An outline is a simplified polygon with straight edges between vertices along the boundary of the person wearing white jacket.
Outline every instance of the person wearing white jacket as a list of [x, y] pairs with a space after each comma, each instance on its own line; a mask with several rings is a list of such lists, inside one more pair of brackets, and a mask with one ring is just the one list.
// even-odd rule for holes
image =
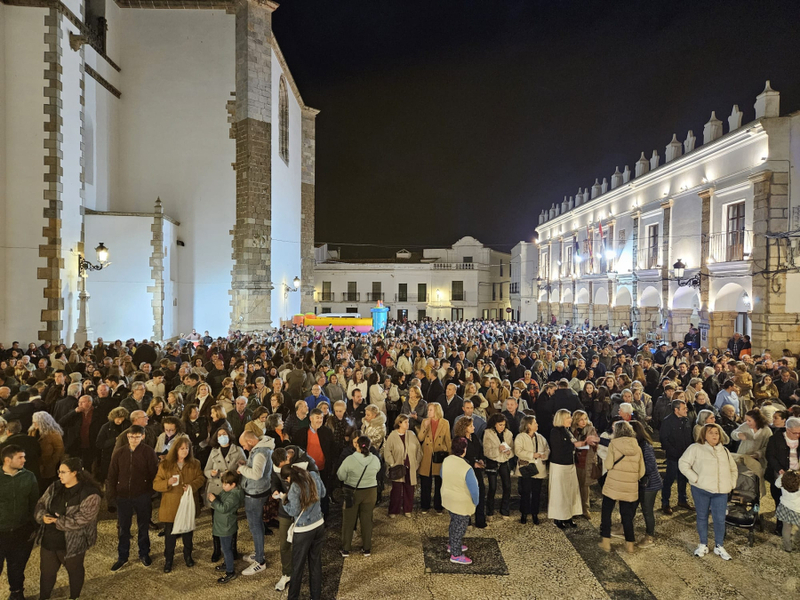
[[[520, 424], [520, 431], [514, 441], [514, 454], [518, 459], [517, 474], [519, 478], [521, 500], [520, 505], [521, 516], [520, 523], [525, 524], [527, 520], [527, 515], [531, 514], [534, 526], [539, 524], [538, 514], [540, 510], [540, 498], [542, 483], [547, 477], [547, 469], [545, 462], [549, 457], [550, 451], [548, 443], [542, 435], [538, 433], [538, 423], [534, 416], [528, 415], [523, 418]], [[526, 464], [534, 464], [538, 472], [531, 476], [526, 474]]]
[[697, 443], [690, 445], [679, 460], [679, 469], [686, 477], [691, 486], [691, 490], [696, 509], [696, 525], [701, 542], [693, 554], [699, 558], [708, 554], [708, 524], [709, 510], [713, 518], [715, 542], [714, 553], [726, 560], [731, 560], [730, 556], [723, 547], [728, 494], [735, 487], [738, 476], [737, 466], [729, 451], [724, 446], [728, 438], [720, 426], [712, 423], [706, 423], [698, 434]]

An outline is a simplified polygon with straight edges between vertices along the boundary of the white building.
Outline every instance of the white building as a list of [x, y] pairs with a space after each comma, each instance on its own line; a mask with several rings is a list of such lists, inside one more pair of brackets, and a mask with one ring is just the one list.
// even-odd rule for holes
[[[315, 110], [305, 106], [271, 29], [271, 18], [278, 5], [268, 0], [217, 0], [213, 2], [173, 0], [66, 0], [59, 2], [32, 1], [0, 3], [0, 215], [0, 289], [0, 340], [80, 341], [88, 336], [167, 339], [194, 327], [222, 336], [232, 326], [246, 331], [267, 328], [282, 316], [312, 307]], [[78, 253], [96, 263], [94, 249], [100, 241], [110, 250], [110, 267], [79, 277]], [[79, 300], [84, 287], [90, 294], [91, 332], [85, 324], [86, 303]], [[303, 281], [301, 293], [284, 293], [297, 276]]]
[[780, 117], [779, 94], [768, 83], [748, 116], [735, 105], [724, 125], [713, 113], [699, 136], [690, 131], [681, 142], [675, 134], [662, 153], [655, 150], [649, 159], [643, 152], [636, 164], [617, 169], [610, 179], [603, 178], [543, 212], [539, 219], [539, 315], [547, 320], [553, 314], [560, 320], [616, 327], [630, 322], [639, 337], [663, 336], [667, 340], [682, 339], [690, 324], [700, 325], [704, 345], [724, 346], [734, 330], [751, 334], [755, 350], [770, 349], [779, 355], [783, 348], [800, 351], [800, 276], [796, 246], [800, 235], [800, 180], [795, 174], [800, 155], [800, 112]]
[[514, 320], [525, 322], [534, 322], [538, 320], [538, 263], [539, 253], [537, 244], [526, 242], [520, 242], [511, 250], [511, 268], [510, 301]]
[[479, 318], [492, 319], [508, 319], [509, 313], [510, 255], [484, 246], [476, 239], [466, 236], [449, 248], [425, 249], [420, 253], [401, 251], [392, 259], [346, 259], [324, 246], [317, 249], [317, 261], [314, 277], [314, 309], [316, 313], [357, 313], [369, 317], [371, 308], [380, 300], [390, 308], [389, 318], [419, 320], [426, 318], [452, 320]]

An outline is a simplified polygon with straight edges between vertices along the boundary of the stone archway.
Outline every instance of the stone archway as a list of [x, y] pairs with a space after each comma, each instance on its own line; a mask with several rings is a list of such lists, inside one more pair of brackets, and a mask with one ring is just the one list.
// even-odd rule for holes
[[[730, 338], [737, 329], [741, 329], [741, 326], [737, 327], [737, 319], [741, 313], [750, 313], [752, 309], [752, 301], [744, 288], [737, 283], [730, 282], [724, 285], [714, 296], [713, 306], [709, 320], [709, 343], [714, 347], [725, 348]], [[739, 331], [746, 334], [749, 324], [749, 315], [745, 324], [745, 331]]]
[[647, 286], [641, 292], [639, 296], [639, 311], [640, 317], [639, 322], [640, 334], [644, 336], [651, 335], [660, 334], [662, 331], [661, 327], [663, 320], [661, 312], [661, 293], [653, 286]]
[[676, 341], [683, 340], [691, 325], [698, 326], [700, 319], [699, 313], [700, 301], [699, 290], [692, 287], [686, 286], [677, 288], [674, 294], [672, 300], [671, 320], [669, 326], [670, 337], [672, 341]]

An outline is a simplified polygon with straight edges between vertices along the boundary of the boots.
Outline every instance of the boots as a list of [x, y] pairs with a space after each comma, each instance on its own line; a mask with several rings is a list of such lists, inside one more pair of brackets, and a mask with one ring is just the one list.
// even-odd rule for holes
[[221, 557], [221, 545], [220, 540], [218, 536], [212, 536], [213, 546], [213, 552], [211, 558], [211, 562], [215, 563], [219, 561]]
[[654, 546], [654, 541], [652, 536], [646, 535], [641, 541], [636, 544], [637, 548], [642, 549], [649, 548]]
[[598, 545], [600, 548], [606, 552], [610, 552], [611, 550], [611, 539], [609, 538], [603, 537]]
[[631, 554], [635, 553], [635, 546], [634, 542], [627, 542], [626, 540], [625, 544], [625, 548], [627, 553]]

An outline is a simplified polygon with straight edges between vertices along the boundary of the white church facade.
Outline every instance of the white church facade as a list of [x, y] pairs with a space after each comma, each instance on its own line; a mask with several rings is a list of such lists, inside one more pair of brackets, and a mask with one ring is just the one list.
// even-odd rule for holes
[[[165, 0], [1, 0], [0, 7], [0, 162], [0, 312], [0, 339], [80, 342], [87, 337], [169, 339], [194, 328], [225, 336], [229, 330], [262, 331], [313, 305], [315, 150], [315, 110], [305, 105], [270, 26], [277, 4], [266, 0], [169, 1]], [[109, 253], [107, 267], [80, 275], [79, 255], [97, 266], [96, 248], [101, 241]]]

